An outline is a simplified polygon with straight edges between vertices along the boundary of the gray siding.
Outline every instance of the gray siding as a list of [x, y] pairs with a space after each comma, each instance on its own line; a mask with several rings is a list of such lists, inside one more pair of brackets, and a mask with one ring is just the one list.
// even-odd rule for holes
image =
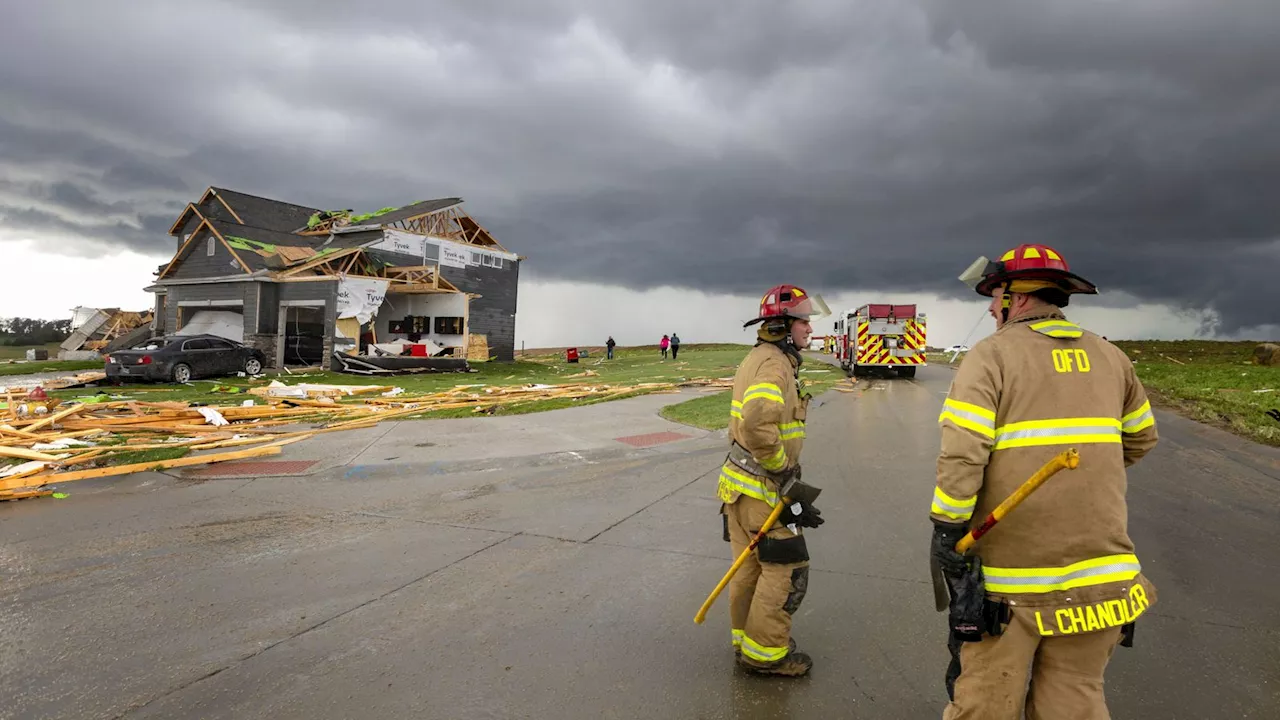
[[175, 332], [179, 329], [178, 322], [178, 303], [181, 297], [181, 288], [177, 287], [170, 287], [167, 292], [167, 299], [165, 309], [165, 318], [164, 320], [165, 334], [171, 334]]
[[185, 224], [179, 229], [179, 233], [176, 239], [175, 252], [180, 249], [185, 241], [185, 236], [190, 233], [193, 233], [202, 221], [204, 220], [193, 213]]
[[300, 300], [327, 300], [332, 299], [336, 309], [337, 280], [329, 281], [279, 283], [279, 301]]
[[182, 302], [201, 301], [209, 300], [214, 301], [233, 301], [244, 302], [246, 287], [250, 287], [254, 283], [240, 282], [225, 282], [223, 283], [195, 284], [191, 285], [168, 286], [171, 293], [176, 289], [180, 289]]
[[191, 245], [175, 267], [166, 275], [164, 279], [193, 279], [231, 276], [245, 273], [243, 269], [223, 244], [214, 238], [214, 254], [210, 257], [207, 252], [207, 239], [214, 236], [206, 229], [198, 234]]
[[168, 321], [168, 294], [164, 293], [156, 293], [152, 327], [153, 335], [163, 335], [167, 333]]
[[[502, 268], [469, 265], [465, 268], [440, 266], [441, 276], [462, 291], [482, 295], [471, 302], [468, 332], [485, 335], [492, 356], [501, 361], [514, 360], [515, 320], [520, 262], [504, 259]], [[371, 250], [369, 254], [396, 265], [422, 265], [421, 257]], [[427, 245], [428, 264], [435, 263], [438, 247]]]
[[259, 310], [258, 297], [258, 287], [262, 284], [257, 282], [250, 283], [237, 283], [242, 286], [243, 310], [244, 325], [243, 332], [245, 336], [257, 333], [257, 327]]
[[441, 275], [464, 292], [475, 293], [482, 296], [471, 300], [468, 332], [485, 335], [492, 356], [501, 361], [512, 361], [514, 357], [515, 321], [518, 287], [519, 261], [504, 260], [504, 267], [500, 269], [480, 266], [469, 266], [465, 268], [441, 267]]

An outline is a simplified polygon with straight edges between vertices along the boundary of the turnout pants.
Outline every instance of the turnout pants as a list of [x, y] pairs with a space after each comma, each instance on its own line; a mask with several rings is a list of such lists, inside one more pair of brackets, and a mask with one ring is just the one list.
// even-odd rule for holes
[[1104, 696], [1104, 671], [1121, 637], [1122, 628], [1116, 627], [1088, 633], [1043, 638], [1038, 632], [1032, 611], [1013, 606], [1011, 620], [1001, 636], [985, 636], [980, 642], [963, 642], [951, 637], [949, 644], [953, 658], [948, 680], [959, 670], [954, 685], [954, 698], [944, 709], [943, 720], [1022, 720], [1024, 710], [1027, 720], [1110, 720]]
[[[799, 607], [807, 591], [809, 571], [809, 559], [804, 537], [783, 526], [775, 526], [735, 574], [729, 585], [730, 615], [733, 645], [741, 650], [744, 659], [755, 664], [766, 665], [783, 660], [789, 652], [792, 615]], [[773, 509], [765, 502], [743, 495], [734, 502], [723, 506], [727, 535], [735, 558], [743, 552], [767, 519]]]

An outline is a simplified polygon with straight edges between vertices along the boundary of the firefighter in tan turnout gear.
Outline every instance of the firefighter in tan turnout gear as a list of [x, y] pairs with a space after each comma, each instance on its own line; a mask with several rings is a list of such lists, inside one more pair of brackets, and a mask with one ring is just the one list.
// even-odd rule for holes
[[744, 552], [784, 496], [792, 500], [731, 581], [729, 588], [732, 639], [739, 665], [750, 671], [769, 675], [802, 676], [813, 666], [809, 655], [797, 651], [791, 637], [792, 617], [807, 592], [809, 572], [809, 557], [802, 528], [815, 528], [824, 521], [812, 502], [818, 491], [800, 481], [800, 460], [809, 395], [803, 394], [799, 379], [800, 349], [807, 347], [812, 329], [809, 321], [830, 313], [821, 299], [789, 284], [771, 288], [761, 301], [758, 316], [744, 325], [760, 324], [757, 343], [738, 368], [733, 389], [729, 424], [730, 450], [720, 472], [718, 489], [724, 525], [724, 539], [730, 542], [735, 557]]
[[[1136, 622], [1156, 600], [1155, 586], [1142, 574], [1139, 559], [1127, 531], [1126, 470], [1156, 446], [1157, 432], [1149, 401], [1127, 355], [1104, 339], [1068, 321], [1062, 311], [1073, 293], [1097, 294], [1096, 286], [1071, 272], [1061, 253], [1042, 245], [1021, 245], [994, 262], [981, 258], [961, 278], [991, 300], [998, 331], [974, 346], [958, 369], [940, 416], [942, 440], [930, 516], [935, 528], [930, 557], [955, 587], [974, 589], [966, 599], [963, 592], [951, 594], [949, 647], [953, 658], [945, 678], [950, 701], [942, 717], [999, 720], [1067, 718], [1083, 720], [1109, 717], [1103, 690], [1105, 669], [1117, 645], [1131, 646]], [[1043, 464], [1068, 446], [1079, 449], [1079, 469], [1045, 484], [986, 534], [966, 556], [956, 553], [954, 545]]]

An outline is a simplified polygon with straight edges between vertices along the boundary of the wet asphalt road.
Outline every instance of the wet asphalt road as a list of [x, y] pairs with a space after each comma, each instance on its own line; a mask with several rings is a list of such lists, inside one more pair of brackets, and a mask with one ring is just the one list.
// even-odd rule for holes
[[[151, 474], [75, 484], [72, 499], [0, 504], [0, 718], [853, 718], [937, 718], [945, 701], [945, 617], [933, 611], [927, 572], [928, 506], [938, 442], [935, 420], [952, 371], [931, 366], [915, 380], [863, 380], [857, 393], [828, 393], [810, 415], [805, 478], [825, 488], [819, 505], [829, 522], [809, 536], [814, 572], [794, 627], [797, 641], [817, 662], [808, 679], [760, 679], [734, 670], [724, 595], [700, 627], [691, 618], [732, 560], [720, 536], [714, 473], [723, 457], [723, 440], [699, 439], [646, 450], [588, 453], [445, 474], [392, 463], [352, 478], [337, 470], [309, 477], [192, 481]], [[1273, 718], [1280, 712], [1280, 454], [1160, 412], [1162, 444], [1130, 474], [1131, 533], [1160, 600], [1138, 625], [1137, 647], [1118, 650], [1107, 677], [1114, 718]]]

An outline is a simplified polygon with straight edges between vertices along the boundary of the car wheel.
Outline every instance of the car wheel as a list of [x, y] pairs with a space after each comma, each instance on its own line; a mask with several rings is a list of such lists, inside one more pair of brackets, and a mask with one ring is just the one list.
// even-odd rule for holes
[[188, 365], [181, 363], [174, 365], [172, 372], [172, 378], [175, 383], [183, 384], [189, 382], [191, 379], [191, 369]]
[[245, 364], [244, 370], [246, 374], [251, 376], [259, 374], [262, 369], [262, 363], [256, 358], [250, 357]]

